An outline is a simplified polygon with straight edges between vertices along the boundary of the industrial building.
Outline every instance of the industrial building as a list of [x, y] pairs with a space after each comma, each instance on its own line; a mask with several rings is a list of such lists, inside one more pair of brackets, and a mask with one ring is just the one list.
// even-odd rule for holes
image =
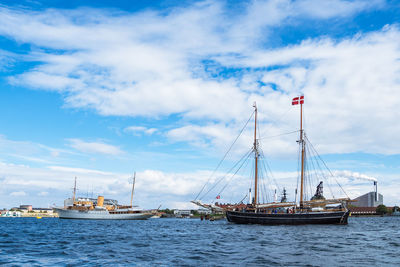
[[376, 207], [380, 205], [383, 205], [383, 195], [378, 193], [378, 190], [377, 181], [374, 181], [374, 187], [375, 191], [374, 192], [370, 192], [359, 197], [353, 200], [352, 205], [356, 207]]
[[376, 207], [383, 204], [383, 195], [376, 192], [370, 192], [368, 193], [363, 195], [353, 200], [356, 201], [351, 204], [357, 207]]

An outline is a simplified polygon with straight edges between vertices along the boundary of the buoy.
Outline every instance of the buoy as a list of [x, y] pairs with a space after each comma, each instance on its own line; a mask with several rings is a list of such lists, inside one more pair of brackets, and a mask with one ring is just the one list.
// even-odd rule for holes
[[43, 218], [39, 216], [35, 217], [38, 219], [42, 219]]

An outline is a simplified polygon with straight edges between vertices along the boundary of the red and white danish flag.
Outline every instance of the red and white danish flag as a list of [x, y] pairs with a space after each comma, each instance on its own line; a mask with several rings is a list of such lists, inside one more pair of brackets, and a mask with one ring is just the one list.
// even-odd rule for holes
[[220, 199], [220, 195], [217, 195], [216, 199]]
[[299, 96], [301, 97], [297, 97], [293, 98], [292, 103], [292, 105], [304, 104], [304, 96]]

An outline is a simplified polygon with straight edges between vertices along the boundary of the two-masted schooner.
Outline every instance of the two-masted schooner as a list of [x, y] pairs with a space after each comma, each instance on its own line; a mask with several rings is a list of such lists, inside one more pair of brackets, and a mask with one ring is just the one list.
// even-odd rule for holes
[[305, 167], [306, 141], [309, 141], [305, 136], [303, 126], [303, 112], [304, 96], [299, 96], [292, 99], [292, 105], [300, 105], [300, 137], [298, 141], [300, 148], [300, 181], [299, 190], [300, 192], [299, 201], [289, 202], [286, 201], [286, 190], [284, 189], [284, 196], [281, 202], [260, 203], [259, 198], [259, 165], [259, 143], [257, 137], [257, 106], [254, 102], [254, 141], [252, 149], [254, 156], [254, 196], [251, 202], [247, 204], [240, 203], [236, 204], [220, 205], [205, 204], [196, 199], [191, 203], [207, 208], [224, 211], [229, 222], [243, 224], [256, 224], [273, 225], [286, 224], [290, 225], [309, 224], [348, 224], [349, 211], [346, 204], [351, 200], [348, 197], [344, 198], [336, 198], [326, 199], [323, 195], [323, 183], [319, 182], [315, 195], [310, 199], [306, 201], [304, 192], [305, 188]]

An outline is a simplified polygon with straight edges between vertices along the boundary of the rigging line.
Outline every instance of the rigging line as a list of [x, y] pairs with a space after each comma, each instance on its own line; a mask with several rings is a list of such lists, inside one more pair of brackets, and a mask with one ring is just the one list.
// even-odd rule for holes
[[304, 187], [307, 200], [308, 199], [310, 199], [312, 194], [311, 179], [309, 169], [308, 156], [306, 148], [304, 151], [304, 180], [307, 185], [308, 185], [308, 189], [306, 188], [307, 186], [305, 185]]
[[237, 165], [239, 165], [239, 163], [246, 160], [251, 154], [253, 150], [253, 148], [251, 148], [240, 160], [236, 162], [230, 170], [215, 183], [213, 187], [212, 187], [205, 193], [204, 193], [200, 199], [204, 198], [207, 195], [214, 189], [216, 188], [221, 181], [225, 179], [232, 170], [236, 168]]
[[200, 195], [203, 191], [206, 186], [209, 182], [210, 180], [216, 172], [222, 163], [223, 162], [230, 151], [241, 135], [249, 122], [253, 116], [255, 112], [254, 110], [251, 115], [247, 121], [244, 126], [239, 133], [239, 134], [229, 148], [219, 163], [210, 176], [207, 181], [204, 185], [200, 191], [197, 195], [195, 199], [196, 201]]
[[[330, 179], [326, 178], [328, 187], [331, 193], [333, 198], [335, 198], [334, 194], [331, 188], [331, 186], [329, 182], [329, 180]], [[319, 168], [322, 174], [322, 176], [325, 176], [323, 171], [322, 168], [317, 160], [314, 161], [316, 161]], [[311, 152], [312, 150], [315, 156], [315, 158], [318, 158], [317, 151], [314, 149], [313, 151], [311, 146]], [[312, 146], [311, 142], [308, 143]], [[336, 181], [339, 186], [341, 185]], [[325, 166], [328, 170], [329, 172], [329, 170], [326, 166], [325, 164]], [[323, 162], [322, 158], [321, 161]], [[347, 193], [345, 192], [344, 192], [345, 194]]]
[[315, 152], [320, 160], [321, 160], [325, 167], [329, 172], [330, 174], [335, 180], [338, 185], [347, 197], [348, 199], [349, 197], [343, 188], [339, 183], [336, 178], [331, 171], [327, 166], [325, 162], [318, 153], [315, 149], [311, 142], [309, 141], [307, 137], [306, 138], [309, 143], [311, 147]]
[[265, 194], [266, 196], [265, 187], [265, 182], [266, 178], [264, 177], [264, 173], [262, 167], [260, 170], [260, 194], [261, 198], [259, 199], [262, 199], [263, 203], [265, 203]]
[[[253, 183], [254, 179], [252, 179], [252, 177], [255, 171], [255, 166], [256, 165], [252, 164], [249, 177], [251, 177], [250, 180], [250, 185], [249, 190], [252, 190], [253, 188]], [[252, 203], [252, 199], [250, 199], [250, 203], [248, 204]]]
[[[314, 160], [315, 160], [312, 155], [313, 155], [310, 151], [309, 147], [306, 143], [306, 154], [309, 155], [307, 159], [308, 165], [309, 179], [310, 183], [314, 181], [318, 186], [321, 177], [319, 175], [316, 168], [315, 167], [313, 159]], [[313, 197], [313, 189], [314, 189], [310, 184], [310, 189], [311, 189], [310, 194], [311, 192], [311, 197]], [[324, 178], [323, 176], [322, 179]]]
[[298, 161], [297, 172], [297, 180], [295, 196], [295, 203], [297, 203], [297, 197], [299, 189], [300, 172], [300, 163], [301, 165], [300, 161], [301, 147], [299, 144], [298, 149], [298, 159], [297, 163]]
[[[330, 192], [333, 198], [335, 198], [334, 194], [331, 187], [329, 180], [324, 173], [319, 163], [316, 159], [317, 158], [314, 152], [313, 152], [307, 142], [307, 148], [310, 154], [311, 156], [312, 154], [311, 161], [314, 167], [314, 165], [313, 161], [315, 161], [316, 164], [315, 164], [320, 172], [321, 176], [325, 181]], [[318, 178], [319, 174], [317, 173], [317, 169], [315, 166], [314, 168], [316, 172], [316, 175]]]
[[[230, 178], [229, 180], [225, 185], [220, 191], [218, 194], [219, 196], [222, 193], [232, 180], [233, 178], [239, 171], [243, 166], [243, 164], [247, 162], [247, 163], [250, 161], [245, 160], [244, 159], [242, 163], [236, 171]], [[250, 157], [251, 153], [250, 153], [247, 158], [248, 159]]]
[[324, 180], [326, 183], [325, 178], [323, 175], [320, 176], [317, 169], [316, 164], [314, 164], [315, 159], [308, 145], [306, 145], [306, 149], [308, 154], [310, 155], [309, 158], [310, 166], [314, 175], [312, 176], [314, 176], [317, 183], [317, 185], [319, 181]]
[[[271, 178], [276, 187], [277, 187], [278, 191], [280, 191], [281, 190], [279, 184], [278, 185], [277, 181], [274, 176], [269, 164], [268, 165], [268, 161], [267, 161], [263, 151], [264, 150], [260, 149], [261, 150], [262, 160], [263, 158], [262, 163], [262, 165], [264, 168], [267, 176], [268, 172], [269, 172], [271, 176]], [[267, 165], [268, 169], [266, 167]]]
[[271, 202], [268, 200], [270, 199], [269, 194], [269, 192], [267, 186], [267, 181], [268, 183], [267, 179], [268, 177], [266, 172], [265, 176], [266, 174], [266, 178], [263, 181], [263, 188], [265, 195], [265, 203]]
[[[331, 191], [333, 198], [335, 198], [335, 195], [333, 193], [331, 189], [331, 185], [329, 177], [327, 177], [326, 172], [325, 173], [317, 160], [315, 160], [317, 163], [320, 169], [322, 176], [326, 177], [327, 182], [329, 190]], [[317, 158], [317, 156], [314, 157]]]
[[[240, 160], [236, 162], [232, 168], [228, 171], [228, 173], [232, 171], [240, 162], [249, 157], [253, 151], [253, 148], [251, 148]], [[223, 176], [214, 184], [213, 188], [212, 186], [205, 194], [204, 193], [200, 199], [204, 198], [207, 194], [215, 188], [227, 175], [227, 174]]]
[[313, 180], [313, 177], [315, 181], [318, 185], [318, 182], [324, 177], [320, 177], [317, 171], [317, 169], [314, 164], [314, 161], [313, 154], [311, 153], [308, 145], [305, 146], [307, 147], [305, 147], [307, 155], [309, 155], [308, 159], [307, 163], [308, 161], [309, 177], [310, 175], [309, 181], [310, 179], [310, 184]]
[[291, 110], [292, 110], [292, 107], [289, 107], [279, 118], [273, 121], [271, 121], [271, 124], [277, 124], [277, 122], [282, 120], [285, 115]]
[[242, 199], [239, 203], [239, 204], [243, 203], [243, 201], [247, 198], [248, 194], [247, 193], [243, 199], [242, 197]]
[[285, 135], [287, 135], [299, 132], [299, 130], [295, 130], [297, 131], [293, 131], [284, 133], [277, 135], [263, 137], [261, 138], [260, 136], [259, 140], [262, 140], [272, 138], [279, 137]]
[[264, 173], [262, 168], [260, 168], [259, 171], [259, 193], [260, 199], [259, 203], [265, 203], [265, 189], [264, 191], [265, 180]]

